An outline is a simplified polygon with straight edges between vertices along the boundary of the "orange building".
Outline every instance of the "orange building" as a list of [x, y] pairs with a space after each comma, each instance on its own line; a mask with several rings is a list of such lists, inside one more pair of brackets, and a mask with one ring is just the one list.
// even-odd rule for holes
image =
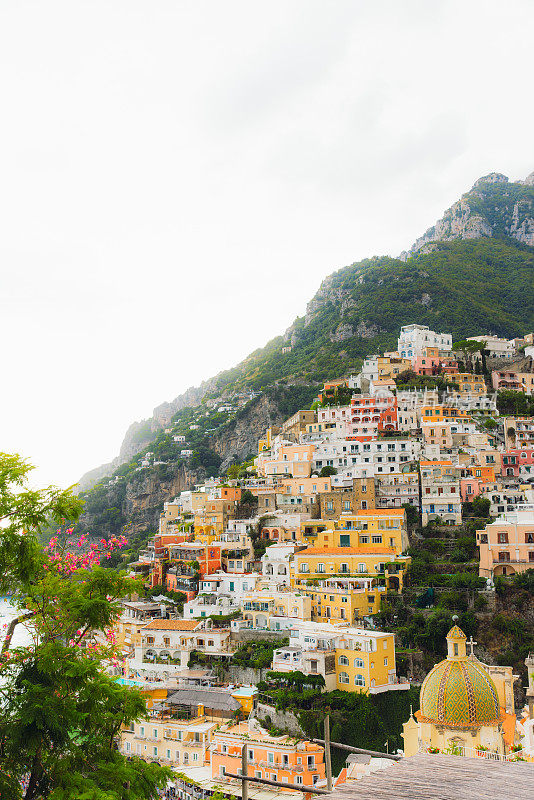
[[249, 776], [305, 786], [323, 785], [325, 780], [324, 748], [306, 740], [297, 741], [293, 736], [271, 736], [254, 721], [251, 726], [245, 721], [214, 732], [211, 756], [212, 779], [224, 779], [224, 771], [237, 775], [241, 768], [242, 746], [246, 746]]

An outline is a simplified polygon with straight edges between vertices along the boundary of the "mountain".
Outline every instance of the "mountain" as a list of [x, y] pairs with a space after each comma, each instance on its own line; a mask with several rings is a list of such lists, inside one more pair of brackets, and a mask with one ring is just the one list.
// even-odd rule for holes
[[534, 171], [524, 181], [510, 182], [504, 174], [492, 173], [477, 180], [471, 190], [462, 196], [452, 207], [448, 209], [440, 220], [415, 242], [407, 253], [400, 254], [403, 260], [417, 252], [423, 250], [428, 243], [438, 240], [445, 241], [478, 239], [483, 237], [502, 238], [509, 238], [523, 244], [534, 246]]
[[[80, 526], [99, 534], [119, 531], [127, 519], [137, 537], [155, 526], [163, 501], [189, 485], [225, 467], [235, 459], [242, 461], [254, 453], [255, 443], [268, 425], [275, 425], [311, 401], [320, 382], [355, 372], [366, 355], [395, 348], [400, 326], [411, 323], [426, 324], [437, 331], [451, 332], [456, 340], [480, 333], [491, 333], [511, 338], [534, 330], [534, 177], [511, 184], [506, 177], [494, 173], [479, 180], [402, 258], [376, 257], [347, 266], [326, 278], [308, 305], [305, 316], [297, 319], [288, 330], [248, 356], [241, 363], [154, 410], [153, 418], [131, 425], [116, 461], [85, 475], [80, 484], [88, 507]], [[180, 452], [184, 446], [173, 439], [182, 434], [195, 454], [192, 459], [181, 459]], [[141, 468], [142, 458], [149, 449], [160, 464]], [[231, 412], [219, 412], [217, 408], [229, 402], [235, 406]], [[102, 481], [91, 491], [86, 492], [96, 480]], [[113, 481], [102, 480], [113, 474]], [[243, 405], [243, 396], [251, 398]]]

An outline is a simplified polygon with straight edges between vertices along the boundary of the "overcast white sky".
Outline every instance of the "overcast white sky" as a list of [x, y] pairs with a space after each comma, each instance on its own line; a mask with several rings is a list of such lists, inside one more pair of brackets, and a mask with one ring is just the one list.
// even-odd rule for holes
[[38, 480], [67, 486], [87, 470], [115, 456], [129, 422], [150, 416], [154, 406], [234, 363], [285, 329], [301, 313], [325, 276], [348, 263], [376, 254], [399, 254], [481, 175], [498, 170], [517, 180], [533, 170], [532, 40], [534, 5], [530, 0], [366, 0], [143, 0], [4, 0], [0, 4], [0, 320], [2, 340], [2, 384], [0, 394], [0, 450], [20, 452], [39, 466]]

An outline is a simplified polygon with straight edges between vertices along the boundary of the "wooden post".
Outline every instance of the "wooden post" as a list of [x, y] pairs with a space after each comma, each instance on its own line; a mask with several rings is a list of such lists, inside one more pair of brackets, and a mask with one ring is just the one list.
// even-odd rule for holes
[[248, 800], [248, 781], [245, 779], [248, 774], [247, 751], [247, 746], [243, 744], [241, 758], [242, 763], [241, 768], [243, 778], [242, 783], [242, 800]]
[[327, 785], [327, 790], [332, 792], [332, 773], [331, 760], [330, 737], [329, 714], [326, 714], [324, 721], [325, 754], [325, 765]]

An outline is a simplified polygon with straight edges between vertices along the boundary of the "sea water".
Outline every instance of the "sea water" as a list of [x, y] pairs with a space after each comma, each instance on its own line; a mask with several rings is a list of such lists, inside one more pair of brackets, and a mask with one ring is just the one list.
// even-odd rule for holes
[[[13, 618], [17, 616], [17, 611], [10, 602], [9, 598], [5, 597], [0, 597], [0, 643], [3, 643], [8, 627]], [[16, 625], [11, 644], [12, 647], [24, 646], [30, 643], [30, 636], [24, 625]]]

